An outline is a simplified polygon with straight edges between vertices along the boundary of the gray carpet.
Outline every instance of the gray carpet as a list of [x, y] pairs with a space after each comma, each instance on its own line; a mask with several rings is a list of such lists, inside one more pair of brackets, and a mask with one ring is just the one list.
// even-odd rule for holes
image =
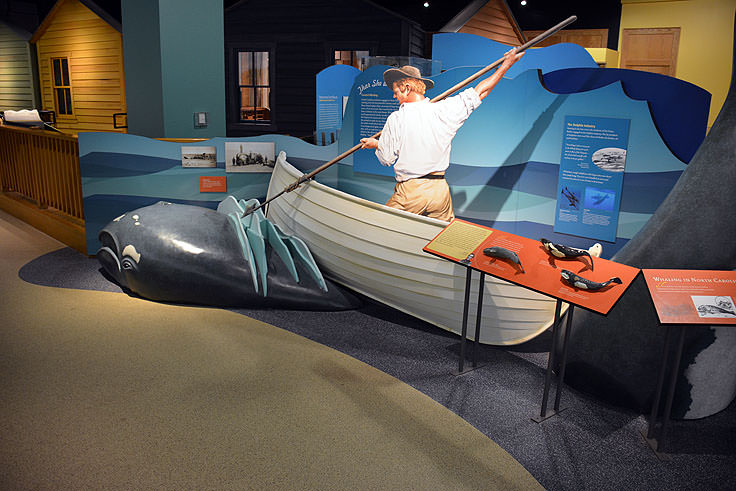
[[[450, 372], [457, 367], [459, 344], [457, 337], [381, 305], [366, 300], [364, 308], [348, 312], [320, 313], [271, 310], [239, 310], [234, 312], [279, 327], [360, 360], [414, 387], [461, 417], [511, 454], [548, 490], [605, 489], [732, 489], [736, 478], [736, 410], [733, 404], [723, 412], [703, 420], [674, 422], [669, 441], [669, 461], [660, 461], [640, 435], [648, 429], [645, 417], [620, 408], [607, 406], [584, 394], [565, 388], [562, 399], [563, 413], [539, 424], [531, 420], [540, 410], [549, 338], [546, 334], [520, 346], [504, 348], [483, 347], [480, 354], [482, 368], [455, 377]], [[96, 262], [69, 249], [61, 249], [30, 261], [21, 269], [20, 276], [27, 281], [61, 288], [120, 290], [102, 279]], [[402, 486], [384, 482], [379, 488], [398, 488]], [[188, 308], [169, 306], [175, 310]]]

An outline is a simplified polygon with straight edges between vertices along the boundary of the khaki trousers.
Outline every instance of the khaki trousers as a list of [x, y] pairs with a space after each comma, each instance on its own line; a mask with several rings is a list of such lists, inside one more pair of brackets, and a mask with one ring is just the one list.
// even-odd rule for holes
[[394, 193], [386, 203], [387, 206], [405, 211], [446, 221], [451, 221], [454, 217], [452, 202], [449, 187], [445, 179], [416, 178], [396, 183]]

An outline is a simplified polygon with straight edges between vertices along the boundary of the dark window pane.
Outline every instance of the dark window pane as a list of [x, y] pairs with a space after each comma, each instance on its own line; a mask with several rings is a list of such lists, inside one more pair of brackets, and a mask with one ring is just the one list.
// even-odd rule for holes
[[56, 59], [52, 60], [53, 67], [54, 83], [55, 86], [59, 86], [62, 85], [61, 80], [62, 82], [61, 73], [61, 68], [60, 59]]
[[65, 57], [61, 60], [62, 70], [62, 81], [64, 86], [68, 86], [70, 85], [69, 80], [69, 76], [68, 61]]
[[66, 114], [66, 100], [64, 96], [63, 91], [64, 89], [56, 89], [56, 94], [57, 110], [59, 114]]
[[65, 94], [67, 113], [65, 114], [72, 114], [73, 112], [72, 110], [71, 93], [70, 89], [66, 88], [68, 89], [63, 89]]

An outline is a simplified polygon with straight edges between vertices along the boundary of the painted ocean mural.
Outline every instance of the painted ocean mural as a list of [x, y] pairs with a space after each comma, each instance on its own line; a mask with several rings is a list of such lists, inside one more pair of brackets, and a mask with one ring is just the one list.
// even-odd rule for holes
[[[708, 113], [709, 96], [701, 89], [669, 77], [628, 75], [628, 70], [599, 69], [584, 49], [568, 44], [530, 50], [475, 111], [455, 137], [447, 179], [451, 187], [457, 217], [530, 238], [544, 238], [586, 249], [600, 240], [554, 233], [556, 203], [567, 198], [557, 194], [565, 116], [629, 119], [629, 134], [615, 242], [604, 242], [602, 257], [610, 258], [643, 227], [673, 187], [704, 135], [706, 120], [697, 115]], [[228, 194], [240, 199], [265, 198], [270, 173], [225, 173], [225, 143], [230, 142], [274, 142], [276, 152], [285, 151], [289, 162], [306, 173], [357, 144], [356, 95], [359, 87], [380, 81], [386, 66], [374, 66], [357, 76], [351, 89], [337, 143], [320, 147], [289, 136], [270, 135], [248, 138], [216, 138], [200, 142], [176, 143], [123, 134], [82, 133], [79, 137], [88, 250], [98, 250], [97, 232], [112, 219], [129, 210], [164, 200], [213, 208]], [[384, 203], [393, 191], [394, 177], [354, 171], [352, 155], [315, 177], [320, 182], [378, 203]], [[444, 67], [456, 66], [434, 77], [435, 87], [426, 95], [435, 96], [476, 72], [481, 66], [463, 66], [465, 58], [451, 64], [453, 45], [463, 46], [470, 35], [461, 35], [461, 43], [450, 42], [453, 36], [442, 34]], [[183, 168], [181, 160], [182, 145], [215, 146], [217, 153], [216, 168]], [[199, 176], [226, 176], [227, 193], [199, 193]], [[509, 47], [480, 37], [471, 42], [489, 46], [476, 52], [474, 56], [500, 57]], [[667, 110], [667, 100], [699, 100], [699, 104]], [[673, 142], [683, 143], [682, 133], [691, 137], [673, 152]]]

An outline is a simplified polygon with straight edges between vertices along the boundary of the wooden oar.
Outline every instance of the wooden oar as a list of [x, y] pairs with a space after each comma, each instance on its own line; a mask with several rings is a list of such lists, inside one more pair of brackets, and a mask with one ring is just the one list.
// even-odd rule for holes
[[[307, 174], [303, 174], [299, 179], [259, 205], [247, 208], [242, 216], [244, 217], [268, 204], [270, 202], [284, 194], [294, 190], [303, 183], [311, 179], [317, 174], [362, 148], [362, 143], [358, 143], [353, 147], [349, 149]], [[503, 62], [504, 58], [502, 57], [439, 95], [429, 101], [433, 103], [443, 99], [477, 79], [498, 66]], [[518, 54], [535, 45], [569, 25], [575, 21], [577, 17], [573, 15], [544, 32], [517, 48]], [[380, 131], [370, 138], [380, 138], [381, 131]]]

